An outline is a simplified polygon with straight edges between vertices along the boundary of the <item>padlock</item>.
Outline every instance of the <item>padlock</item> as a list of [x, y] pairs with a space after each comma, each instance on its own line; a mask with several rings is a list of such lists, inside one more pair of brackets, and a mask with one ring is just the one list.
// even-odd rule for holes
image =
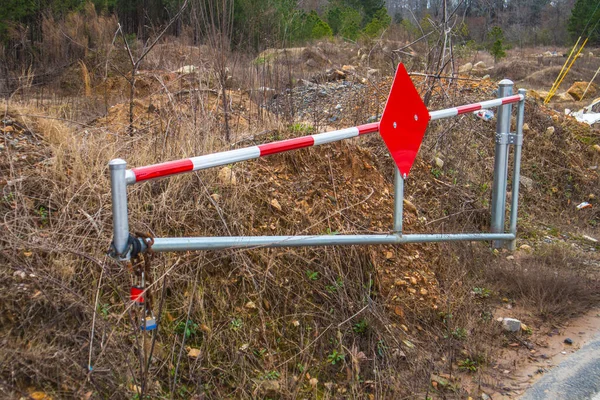
[[138, 305], [143, 305], [145, 300], [143, 296], [144, 289], [138, 286], [132, 286], [130, 292], [130, 300], [134, 302]]
[[141, 327], [142, 330], [149, 331], [156, 329], [157, 327], [156, 321], [154, 317], [149, 316], [145, 318], [144, 325], [142, 326]]

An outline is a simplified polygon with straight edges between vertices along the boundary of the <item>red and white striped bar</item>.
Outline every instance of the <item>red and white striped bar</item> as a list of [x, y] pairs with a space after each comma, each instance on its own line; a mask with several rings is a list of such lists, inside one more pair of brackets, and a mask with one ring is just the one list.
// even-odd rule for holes
[[497, 107], [506, 104], [516, 103], [524, 99], [524, 95], [519, 94], [495, 99], [478, 103], [470, 104], [442, 110], [430, 112], [430, 120], [435, 120], [453, 117], [459, 115], [484, 109], [487, 109]]
[[[209, 168], [262, 157], [269, 155], [297, 149], [315, 146], [351, 138], [361, 135], [379, 131], [379, 122], [349, 128], [311, 135], [244, 148], [216, 153], [158, 164], [135, 168], [126, 171], [126, 183], [130, 185], [144, 181], [173, 175], [181, 173], [201, 170]], [[511, 96], [453, 108], [430, 112], [430, 120], [436, 120], [455, 116], [483, 109], [497, 107], [504, 104], [517, 103], [525, 98], [519, 94]]]

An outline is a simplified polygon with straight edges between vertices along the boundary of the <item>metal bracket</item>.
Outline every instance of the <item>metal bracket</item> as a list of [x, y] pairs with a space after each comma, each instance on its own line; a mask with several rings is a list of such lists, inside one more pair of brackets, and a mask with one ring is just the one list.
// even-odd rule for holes
[[523, 135], [521, 135], [513, 133], [497, 133], [495, 137], [495, 143], [497, 144], [510, 145], [522, 145], [523, 143]]

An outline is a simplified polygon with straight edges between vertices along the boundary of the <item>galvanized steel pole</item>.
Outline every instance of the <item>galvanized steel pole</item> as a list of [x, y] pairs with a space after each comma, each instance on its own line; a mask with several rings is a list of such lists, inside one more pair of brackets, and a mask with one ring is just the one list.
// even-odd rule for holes
[[404, 189], [404, 178], [401, 174], [398, 168], [396, 166], [395, 170], [394, 187], [394, 215], [393, 232], [401, 234], [403, 226], [403, 211]]
[[[280, 236], [259, 236], [219, 237], [175, 237], [155, 238], [152, 247], [152, 252], [164, 252], [187, 251], [232, 249], [251, 248], [305, 247], [316, 246], [364, 245], [421, 243], [440, 242], [467, 241], [512, 240], [516, 237], [510, 233], [457, 233], [455, 234], [408, 234], [404, 235], [394, 234], [350, 235]], [[144, 252], [146, 248], [146, 244], [142, 239], [138, 239]]]
[[[498, 108], [495, 154], [494, 173], [492, 193], [491, 216], [491, 229], [492, 233], [501, 233], [505, 231], [506, 201], [506, 190], [508, 171], [508, 139], [510, 130], [511, 114], [511, 104], [504, 104]], [[513, 82], [507, 79], [503, 79], [499, 84], [499, 88], [498, 93], [499, 97], [506, 97], [512, 95], [513, 87]], [[497, 240], [492, 242], [492, 247], [499, 248], [503, 247], [503, 242]]]
[[[519, 89], [519, 94], [523, 95], [523, 99], [519, 102], [517, 107], [516, 134], [514, 146], [514, 159], [513, 174], [512, 193], [510, 217], [509, 232], [516, 235], [517, 229], [518, 205], [518, 200], [520, 184], [520, 177], [521, 157], [523, 138], [524, 112], [525, 112], [525, 99], [526, 89]], [[508, 243], [508, 249], [512, 251], [516, 250], [516, 238]]]
[[122, 159], [114, 159], [109, 162], [109, 166], [111, 183], [112, 207], [113, 221], [113, 246], [117, 257], [122, 258], [127, 258], [127, 251], [129, 234], [128, 217], [127, 192], [126, 173], [127, 163]]

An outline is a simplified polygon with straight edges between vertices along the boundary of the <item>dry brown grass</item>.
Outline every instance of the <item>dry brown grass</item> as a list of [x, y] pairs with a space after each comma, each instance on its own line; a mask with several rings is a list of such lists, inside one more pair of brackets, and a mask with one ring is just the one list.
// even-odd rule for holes
[[[569, 305], [578, 311], [592, 303], [594, 282], [566, 273], [562, 279], [530, 280], [531, 274], [518, 274], [530, 290], [526, 296], [511, 270], [482, 244], [296, 249], [261, 249], [157, 255], [153, 262], [155, 306], [165, 293], [154, 357], [149, 369], [147, 393], [154, 397], [256, 398], [266, 396], [265, 381], [277, 381], [279, 398], [396, 397], [412, 395], [458, 397], [466, 394], [461, 388], [434, 394], [430, 386], [430, 373], [457, 373], [457, 363], [468, 359], [476, 362], [480, 381], [502, 337], [497, 324], [489, 318], [499, 296], [477, 296], [474, 287], [505, 291], [525, 305], [547, 304], [549, 310], [565, 311], [561, 296], [548, 297], [532, 289], [569, 284], [568, 295], [580, 291], [588, 301]], [[86, 396], [125, 398], [134, 396], [140, 381], [140, 351], [147, 348], [127, 299], [130, 273], [104, 256], [112, 235], [107, 161], [119, 156], [136, 166], [228, 149], [222, 139], [220, 114], [211, 107], [214, 94], [201, 91], [175, 96], [182, 82], [153, 79], [147, 97], [139, 99], [134, 136], [125, 135], [128, 122], [117, 110], [105, 118], [76, 128], [61, 120], [65, 112], [38, 119], [43, 112], [23, 103], [8, 108], [22, 138], [16, 148], [4, 132], [5, 157], [1, 159], [0, 244], [0, 363], [1, 391], [15, 397], [33, 386], [58, 398]], [[138, 185], [129, 189], [131, 231], [150, 231], [157, 236], [359, 233], [388, 232], [392, 222], [392, 167], [377, 137], [274, 156], [233, 166], [237, 184], [220, 182], [216, 169]], [[432, 125], [406, 191], [418, 211], [406, 214], [406, 231], [471, 231], [487, 228], [494, 126], [465, 115], [455, 123]], [[590, 130], [574, 131], [569, 122], [560, 121], [554, 136], [544, 136], [546, 124], [553, 119], [537, 106], [528, 103], [527, 120], [532, 129], [526, 140], [523, 173], [535, 179], [534, 192], [524, 192], [522, 211], [528, 238], [539, 236], [539, 222], [571, 221], [571, 225], [593, 230], [596, 217], [574, 211], [569, 202], [597, 188], [598, 174], [581, 173], [581, 166], [597, 158], [580, 139], [598, 140]], [[258, 108], [242, 107], [247, 98], [239, 93], [239, 119], [245, 121], [237, 136], [245, 145], [293, 135], [286, 123], [261, 116]], [[522, 266], [542, 264], [539, 270], [563, 272], [555, 254], [522, 260]], [[465, 102], [490, 97], [467, 87], [450, 92]], [[374, 87], [370, 87], [356, 103], [371, 105]], [[569, 160], [558, 175], [549, 167], [559, 158]], [[445, 160], [444, 168], [435, 171], [431, 161], [436, 154]], [[201, 88], [201, 79], [186, 82], [183, 89]], [[188, 357], [188, 348], [199, 349], [199, 357]], [[90, 352], [94, 372], [86, 371]], [[354, 111], [349, 118], [361, 120], [360, 111]], [[283, 209], [271, 206], [275, 198]], [[436, 107], [450, 100], [439, 98]], [[267, 129], [269, 134], [252, 136]]]

